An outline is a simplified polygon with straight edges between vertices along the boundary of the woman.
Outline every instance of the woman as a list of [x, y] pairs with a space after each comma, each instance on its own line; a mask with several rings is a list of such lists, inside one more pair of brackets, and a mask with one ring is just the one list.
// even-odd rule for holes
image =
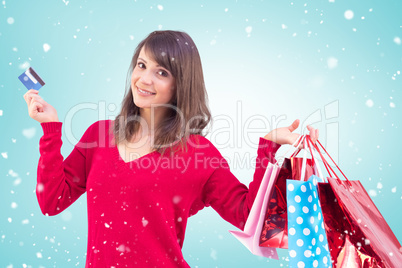
[[[39, 96], [37, 91], [30, 90], [24, 95], [30, 116], [41, 123], [44, 133], [40, 141], [40, 155], [36, 193], [43, 214], [55, 215], [61, 212], [74, 202], [82, 193], [87, 192], [88, 215], [88, 242], [86, 267], [133, 267], [188, 267], [181, 252], [188, 217], [207, 206], [212, 206], [226, 220], [242, 230], [268, 163], [275, 162], [274, 155], [281, 144], [292, 144], [300, 134], [292, 133], [299, 125], [298, 119], [289, 127], [275, 129], [259, 140], [258, 156], [254, 178], [248, 188], [237, 180], [230, 170], [227, 163], [212, 143], [203, 136], [202, 131], [208, 124], [211, 117], [208, 107], [200, 57], [193, 41], [186, 33], [173, 31], [158, 31], [152, 33], [137, 46], [129, 71], [130, 80], [120, 113], [114, 121], [98, 121], [89, 127], [71, 153], [64, 161], [60, 153], [62, 124], [58, 119], [56, 110]], [[313, 142], [318, 138], [318, 131], [308, 126]]]

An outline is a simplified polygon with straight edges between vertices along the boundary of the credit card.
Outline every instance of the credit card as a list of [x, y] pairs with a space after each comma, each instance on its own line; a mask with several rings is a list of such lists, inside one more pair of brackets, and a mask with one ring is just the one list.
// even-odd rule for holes
[[29, 67], [27, 70], [18, 77], [19, 79], [25, 86], [28, 90], [32, 89], [39, 90], [41, 87], [45, 85], [45, 83], [33, 69], [34, 68]]

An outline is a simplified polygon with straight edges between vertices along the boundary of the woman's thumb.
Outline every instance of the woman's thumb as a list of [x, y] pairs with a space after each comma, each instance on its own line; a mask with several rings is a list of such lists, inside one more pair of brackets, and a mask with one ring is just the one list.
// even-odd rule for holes
[[289, 131], [290, 131], [292, 132], [298, 128], [300, 120], [299, 122], [299, 119], [297, 119], [288, 127]]

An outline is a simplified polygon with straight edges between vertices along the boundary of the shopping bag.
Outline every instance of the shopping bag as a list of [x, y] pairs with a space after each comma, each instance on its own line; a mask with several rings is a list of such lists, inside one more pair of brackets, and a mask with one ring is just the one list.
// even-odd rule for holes
[[326, 151], [322, 144], [318, 141], [319, 144], [345, 178], [346, 181], [340, 180], [320, 151], [317, 145], [314, 145], [319, 153], [324, 164], [330, 175], [328, 178], [329, 184], [318, 183], [318, 187], [319, 197], [321, 202], [324, 221], [324, 226], [327, 234], [329, 247], [334, 267], [340, 268], [359, 267], [402, 267], [402, 257], [401, 246], [394, 234], [369, 196], [360, 181], [352, 181], [347, 178]]
[[345, 215], [332, 189], [331, 185], [327, 183], [326, 184], [318, 183], [318, 189], [322, 212], [323, 212], [324, 224], [327, 234], [328, 243], [334, 266], [338, 268], [355, 267], [380, 267], [375, 257], [373, 257], [373, 252], [369, 249], [370, 253], [363, 249], [361, 247], [370, 241], [362, 239], [365, 236], [355, 228], [353, 226]]
[[288, 226], [289, 267], [332, 267], [330, 254], [328, 246], [327, 237], [324, 226], [320, 203], [318, 196], [317, 183], [320, 179], [313, 174], [307, 182], [288, 180], [287, 185]]
[[279, 169], [277, 164], [269, 163], [269, 164], [265, 172], [258, 191], [255, 199], [244, 227], [244, 231], [228, 231], [233, 235], [247, 248], [255, 255], [261, 256], [269, 258], [278, 259], [277, 252], [275, 248], [265, 247], [259, 247], [259, 239], [263, 222], [265, 215], [266, 208], [268, 201], [268, 193], [267, 189], [272, 186], [273, 181], [274, 181], [278, 174]]
[[[311, 159], [307, 159], [306, 150], [305, 151], [304, 157], [296, 157], [296, 156], [300, 150], [298, 150], [289, 158], [286, 157], [280, 169], [279, 174], [274, 182], [273, 187], [269, 189], [269, 201], [265, 215], [264, 224], [262, 228], [260, 239], [260, 246], [265, 247], [288, 248], [287, 219], [286, 186], [286, 180], [300, 180], [301, 177], [308, 179], [311, 175], [316, 174], [316, 166]], [[300, 139], [300, 143], [304, 142], [306, 136], [302, 135]]]
[[309, 137], [305, 139], [305, 150], [309, 149], [312, 161], [315, 165], [319, 176], [313, 175], [306, 182], [304, 176], [305, 163], [302, 166], [300, 181], [294, 180], [287, 180], [287, 185], [286, 189], [287, 193], [288, 229], [288, 239], [289, 267], [332, 267], [326, 234], [324, 226], [320, 202], [317, 187], [318, 182], [324, 182], [323, 176], [310, 145]]

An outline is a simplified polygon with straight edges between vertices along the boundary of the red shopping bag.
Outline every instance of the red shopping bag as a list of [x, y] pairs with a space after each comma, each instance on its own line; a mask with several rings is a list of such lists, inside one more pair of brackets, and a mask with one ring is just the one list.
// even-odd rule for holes
[[347, 181], [340, 180], [328, 163], [319, 150], [317, 145], [314, 145], [319, 153], [330, 175], [331, 175], [330, 169], [334, 177], [328, 177], [329, 184], [321, 183], [318, 184], [318, 189], [324, 221], [324, 226], [326, 230], [333, 266], [337, 268], [394, 267], [402, 267], [402, 254], [400, 244], [385, 220], [365, 190], [360, 181], [349, 181], [329, 155], [319, 141], [317, 141], [331, 159]]
[[[278, 175], [269, 195], [269, 200], [260, 238], [260, 247], [288, 248], [287, 219], [286, 185], [286, 180], [290, 179], [295, 180], [300, 180], [302, 177], [302, 168], [303, 158], [295, 157], [301, 149], [299, 149], [289, 158], [285, 158]], [[311, 175], [317, 175], [315, 165], [312, 159], [306, 159], [306, 169], [304, 179], [306, 182]]]

